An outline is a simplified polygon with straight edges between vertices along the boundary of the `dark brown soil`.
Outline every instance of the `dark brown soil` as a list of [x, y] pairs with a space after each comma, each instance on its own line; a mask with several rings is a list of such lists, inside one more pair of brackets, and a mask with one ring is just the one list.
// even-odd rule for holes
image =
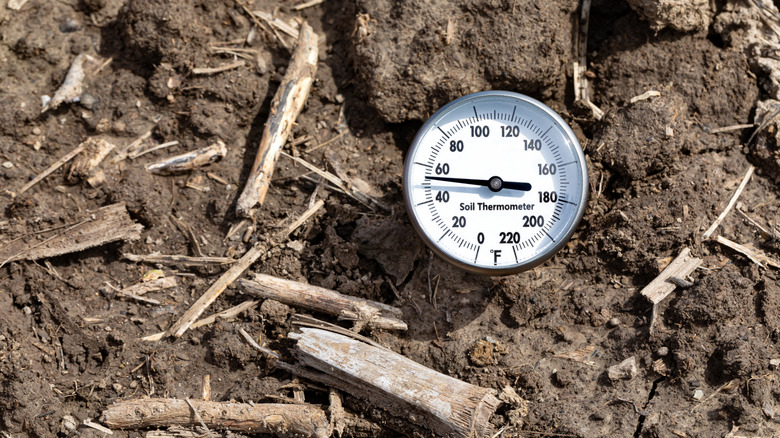
[[[402, 333], [364, 330], [363, 334], [420, 363], [473, 384], [494, 388], [512, 387], [528, 404], [502, 406], [491, 421], [504, 436], [723, 437], [735, 427], [746, 437], [780, 435], [780, 382], [775, 360], [780, 358], [780, 289], [777, 272], [701, 236], [730, 200], [751, 162], [758, 170], [740, 197], [738, 208], [769, 232], [768, 236], [733, 210], [716, 233], [780, 258], [775, 226], [779, 221], [775, 130], [744, 147], [752, 129], [713, 133], [714, 128], [751, 122], [759, 101], [767, 98], [751, 62], [712, 32], [654, 31], [624, 2], [593, 1], [588, 55], [594, 102], [608, 113], [600, 122], [580, 115], [572, 94], [572, 40], [578, 2], [533, 0], [329, 1], [296, 13], [293, 2], [242, 2], [249, 8], [307, 20], [321, 37], [317, 79], [291, 137], [313, 139], [284, 149], [369, 189], [391, 211], [374, 211], [344, 195], [313, 183], [303, 167], [281, 157], [253, 235], [224, 237], [237, 220], [234, 210], [290, 53], [273, 34], [258, 28], [254, 42], [239, 46], [257, 51], [257, 58], [236, 69], [213, 75], [193, 75], [191, 70], [233, 61], [208, 49], [212, 43], [246, 39], [253, 24], [239, 2], [197, 0], [30, 0], [17, 12], [0, 0], [0, 214], [0, 242], [73, 222], [85, 212], [120, 201], [144, 228], [140, 241], [115, 243], [47, 260], [14, 262], [0, 266], [0, 429], [6, 437], [103, 436], [99, 431], [70, 423], [96, 419], [112, 401], [143, 396], [200, 397], [202, 376], [210, 374], [213, 399], [259, 402], [291, 397], [292, 376], [276, 368], [237, 334], [240, 327], [289, 359], [291, 316], [303, 311], [270, 300], [230, 321], [192, 330], [176, 341], [144, 342], [139, 338], [167, 329], [226, 269], [163, 267], [180, 278], [179, 287], [149, 294], [160, 306], [121, 299], [105, 283], [120, 287], [137, 283], [153, 266], [127, 262], [121, 253], [195, 255], [195, 246], [184, 229], [189, 225], [203, 255], [238, 257], [259, 240], [271, 249], [249, 270], [301, 281], [401, 307], [410, 329]], [[498, 279], [467, 274], [435, 257], [416, 236], [404, 212], [401, 182], [404, 154], [422, 121], [449, 100], [482, 89], [510, 89], [545, 101], [571, 123], [587, 153], [591, 189], [588, 209], [570, 243], [551, 260], [529, 272]], [[68, 182], [66, 165], [16, 199], [9, 195], [88, 137], [100, 136], [123, 147], [151, 128], [154, 144], [178, 140], [178, 145], [113, 165], [111, 156], [101, 165], [108, 181], [100, 186]], [[679, 288], [659, 305], [653, 334], [650, 330], [652, 307], [638, 292], [685, 246], [704, 261], [688, 288]], [[78, 53], [114, 60], [88, 82], [80, 101], [40, 114], [40, 95], [53, 95]], [[218, 138], [229, 146], [225, 159], [189, 174], [164, 178], [146, 173], [144, 164], [213, 143]], [[345, 408], [377, 423], [370, 435], [427, 434], [405, 419], [391, 418], [378, 407], [345, 396]], [[326, 206], [283, 244], [272, 244], [272, 237], [306, 210], [313, 192]], [[606, 369], [634, 356], [638, 371], [632, 379], [609, 381]], [[248, 299], [232, 286], [205, 313], [224, 310]], [[328, 393], [317, 386], [305, 392], [308, 401], [327, 405]], [[632, 98], [650, 89], [661, 94], [631, 103]], [[144, 432], [114, 431], [114, 436], [143, 436]], [[190, 188], [196, 177], [209, 191]]]

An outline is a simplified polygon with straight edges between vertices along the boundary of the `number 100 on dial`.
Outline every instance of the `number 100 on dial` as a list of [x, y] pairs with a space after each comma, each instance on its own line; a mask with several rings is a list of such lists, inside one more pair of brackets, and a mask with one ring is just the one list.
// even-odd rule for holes
[[582, 149], [573, 132], [560, 116], [540, 102], [524, 95], [503, 91], [485, 91], [462, 97], [441, 108], [420, 129], [407, 154], [404, 173], [404, 198], [412, 223], [424, 241], [440, 256], [459, 267], [479, 274], [502, 275], [516, 273], [536, 266], [553, 256], [567, 242], [582, 217], [587, 200], [587, 170]]

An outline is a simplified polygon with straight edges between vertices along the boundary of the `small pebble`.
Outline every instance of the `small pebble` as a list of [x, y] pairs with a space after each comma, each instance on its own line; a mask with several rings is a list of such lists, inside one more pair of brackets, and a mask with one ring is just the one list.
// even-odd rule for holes
[[780, 368], [780, 358], [775, 358], [777, 359], [771, 359], [769, 362], [769, 368], [773, 370], [776, 369]]
[[636, 364], [636, 360], [634, 355], [618, 364], [612, 366], [608, 368], [607, 374], [609, 379], [613, 381], [618, 380], [625, 379], [629, 380], [635, 377], [638, 372]]
[[13, 163], [9, 161], [6, 161], [2, 163], [2, 165], [3, 167], [9, 169], [14, 167], [14, 165]]
[[60, 22], [59, 30], [64, 33], [71, 33], [77, 31], [81, 29], [81, 25], [76, 21], [70, 18], [65, 18]]
[[593, 419], [597, 421], [603, 421], [608, 419], [609, 418], [609, 414], [601, 411], [598, 411], [593, 413]]
[[62, 419], [62, 427], [67, 431], [71, 432], [76, 430], [78, 426], [78, 422], [77, 421], [73, 416], [69, 415], [65, 415]]
[[336, 102], [340, 104], [344, 102], [344, 100], [345, 100], [343, 95], [339, 93], [340, 94], [336, 94], [335, 99]]
[[126, 130], [126, 126], [125, 122], [121, 121], [115, 121], [113, 125], [113, 130], [117, 133], [121, 133], [125, 131]]
[[122, 391], [123, 387], [122, 385], [118, 383], [114, 383], [112, 386], [112, 387], [115, 391], [115, 392], [119, 393]]
[[136, 389], [138, 385], [138, 382], [134, 380], [129, 384], [129, 388], [132, 389]]
[[34, 127], [32, 131], [33, 134], [36, 135], [40, 135], [42, 131], [41, 130], [39, 127]]
[[24, 306], [23, 309], [22, 308], [24, 314], [29, 316], [30, 315], [32, 314], [32, 311], [30, 307], [28, 306]]
[[621, 322], [619, 318], [615, 317], [614, 317], [608, 320], [608, 326], [612, 328], [619, 326]]
[[663, 346], [661, 347], [659, 347], [656, 351], [656, 355], [660, 357], [664, 357], [665, 356], [669, 353], [669, 349], [667, 347]]
[[84, 92], [80, 97], [79, 102], [83, 107], [84, 107], [88, 109], [92, 109], [95, 104], [99, 101], [96, 97], [89, 93]]
[[693, 399], [697, 400], [697, 401], [702, 399], [704, 395], [704, 394], [703, 390], [697, 389], [694, 393], [692, 397], [693, 397]]

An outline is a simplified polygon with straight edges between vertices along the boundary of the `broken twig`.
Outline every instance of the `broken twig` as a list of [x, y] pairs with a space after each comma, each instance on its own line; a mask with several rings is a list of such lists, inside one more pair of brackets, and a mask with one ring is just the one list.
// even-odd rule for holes
[[63, 165], [80, 153], [88, 146], [88, 142], [83, 142], [69, 153], [62, 157], [51, 165], [49, 167], [26, 184], [15, 193], [14, 196], [19, 196], [35, 185]]
[[305, 365], [325, 373], [342, 382], [338, 388], [389, 411], [394, 415], [405, 418], [442, 436], [464, 438], [487, 436], [491, 430], [490, 418], [500, 403], [494, 390], [471, 385], [428, 368], [394, 352], [374, 347], [338, 334], [313, 328], [300, 328], [301, 332], [288, 335], [297, 341], [296, 357]]
[[350, 296], [329, 289], [289, 280], [282, 279], [263, 274], [255, 274], [252, 280], [242, 279], [238, 282], [246, 294], [266, 299], [272, 299], [288, 305], [300, 307], [310, 310], [337, 316], [343, 319], [366, 323], [379, 328], [401, 330], [407, 330], [407, 324], [400, 319], [403, 315], [400, 309], [381, 303]]
[[[218, 320], [228, 320], [235, 317], [245, 311], [255, 307], [259, 301], [249, 300], [231, 308], [199, 320], [192, 324], [190, 328], [194, 329], [200, 327], [207, 325], [212, 324]], [[141, 338], [141, 340], [150, 342], [154, 341], [158, 341], [164, 338], [166, 332], [161, 332]]]
[[217, 67], [199, 68], [193, 68], [191, 72], [195, 75], [209, 75], [231, 70], [245, 65], [245, 61], [239, 60], [232, 63], [222, 65]]
[[324, 411], [317, 406], [302, 404], [297, 405], [285, 404], [257, 404], [253, 405], [242, 403], [156, 398], [119, 401], [109, 406], [102, 413], [101, 422], [114, 429], [137, 429], [168, 426], [201, 426], [200, 421], [192, 414], [193, 410], [198, 413], [206, 427], [228, 429], [263, 434], [272, 434], [278, 437], [298, 437], [327, 438], [329, 422]]
[[267, 192], [277, 159], [297, 117], [306, 101], [317, 70], [318, 52], [318, 36], [307, 23], [303, 23], [290, 64], [271, 104], [271, 114], [265, 126], [256, 157], [245, 187], [237, 202], [237, 212], [240, 217], [251, 217], [255, 206], [262, 204]]
[[304, 223], [320, 209], [324, 206], [324, 200], [318, 200], [313, 206], [308, 209], [298, 218], [283, 231], [279, 235], [278, 240], [284, 240], [293, 232]]
[[224, 157], [227, 153], [227, 148], [224, 142], [219, 139], [216, 143], [200, 149], [183, 154], [171, 157], [160, 162], [149, 164], [145, 166], [146, 170], [150, 173], [158, 175], [172, 175], [186, 172], [215, 162]]
[[709, 228], [705, 232], [702, 237], [705, 240], [709, 239], [710, 237], [724, 219], [728, 213], [733, 207], [749, 180], [753, 173], [755, 168], [751, 164], [742, 181], [729, 202], [727, 206]]
[[746, 246], [739, 244], [719, 235], [716, 239], [717, 242], [734, 250], [742, 254], [747, 257], [753, 262], [762, 267], [771, 266], [775, 268], [780, 268], [780, 262], [771, 258], [762, 252], [749, 248]]
[[166, 336], [180, 337], [213, 302], [220, 296], [227, 286], [231, 284], [265, 252], [265, 246], [257, 245], [252, 248], [238, 260], [236, 264], [227, 271], [199, 298], [186, 313], [166, 331]]
[[224, 265], [234, 263], [238, 260], [227, 257], [210, 257], [206, 256], [200, 257], [193, 257], [178, 255], [169, 255], [153, 254], [145, 255], [123, 254], [121, 256], [129, 261], [153, 264], [159, 264], [173, 266], [177, 266], [196, 267], [201, 266]]

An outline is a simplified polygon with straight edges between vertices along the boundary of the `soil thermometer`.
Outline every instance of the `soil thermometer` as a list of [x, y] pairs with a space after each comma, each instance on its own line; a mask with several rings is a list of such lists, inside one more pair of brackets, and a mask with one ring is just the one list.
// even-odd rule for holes
[[550, 258], [567, 242], [582, 217], [587, 201], [588, 176], [583, 151], [573, 132], [560, 116], [539, 101], [520, 94], [504, 91], [484, 91], [462, 97], [442, 107], [421, 128], [410, 147], [405, 164], [403, 188], [406, 206], [415, 228], [431, 249], [446, 260], [466, 270], [486, 275], [506, 275], [533, 268]]

